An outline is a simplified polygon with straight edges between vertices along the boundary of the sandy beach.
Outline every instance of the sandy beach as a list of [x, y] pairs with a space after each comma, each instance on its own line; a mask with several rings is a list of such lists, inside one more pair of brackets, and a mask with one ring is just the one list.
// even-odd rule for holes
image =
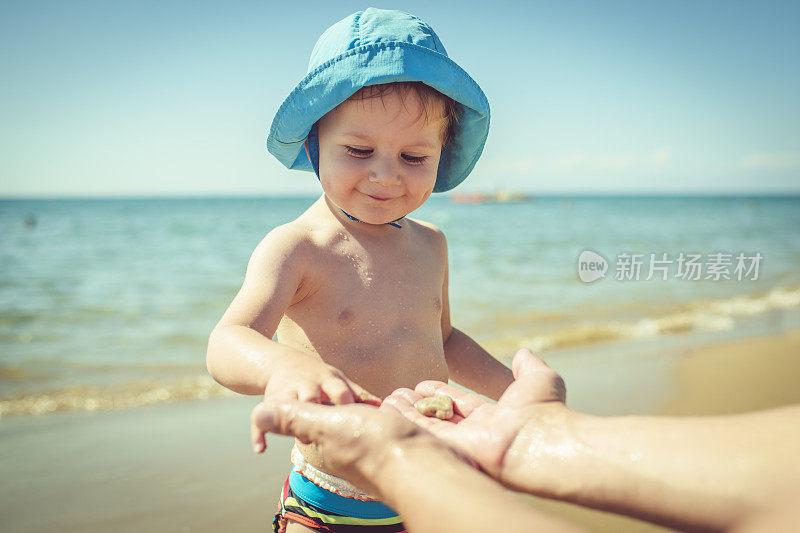
[[[248, 415], [257, 397], [236, 397], [153, 406], [119, 411], [58, 413], [40, 417], [10, 417], [0, 421], [0, 474], [4, 481], [0, 494], [0, 509], [4, 531], [23, 532], [54, 530], [65, 532], [135, 531], [234, 532], [268, 531], [281, 483], [288, 474], [290, 439], [272, 437], [268, 453], [256, 457], [249, 448]], [[661, 354], [672, 364], [661, 367], [672, 386], [666, 400], [651, 412], [665, 414], [706, 414], [738, 412], [800, 402], [800, 389], [793, 380], [800, 369], [800, 331], [791, 331], [780, 335], [698, 345], [681, 351]], [[658, 531], [655, 527], [639, 522], [528, 497], [533, 505], [599, 531]], [[637, 388], [621, 378], [616, 387], [619, 396]], [[594, 350], [596, 359], [609, 358], [613, 350]], [[604, 364], [624, 365], [619, 360], [608, 359]], [[581, 384], [566, 381], [573, 390]], [[578, 406], [585, 402], [578, 393]], [[612, 415], [617, 408], [604, 409]]]
[[664, 414], [679, 415], [725, 414], [757, 410], [800, 402], [800, 385], [797, 380], [800, 375], [800, 331], [795, 330], [776, 337], [755, 338], [736, 342], [728, 342], [690, 350], [680, 359], [675, 376], [678, 393], [673, 396], [660, 411]]

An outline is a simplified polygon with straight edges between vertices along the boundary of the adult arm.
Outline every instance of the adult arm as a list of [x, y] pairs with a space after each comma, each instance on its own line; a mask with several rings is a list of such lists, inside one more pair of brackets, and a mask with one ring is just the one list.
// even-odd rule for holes
[[[513, 362], [515, 382], [496, 404], [441, 382], [422, 382], [415, 391], [400, 389], [384, 402], [465, 453], [498, 481], [513, 489], [630, 516], [673, 527], [704, 530], [724, 530], [756, 511], [767, 509], [788, 491], [800, 489], [800, 470], [795, 451], [800, 448], [800, 405], [758, 413], [717, 417], [596, 417], [574, 412], [564, 405], [565, 390], [561, 378], [528, 350], [520, 350]], [[454, 398], [457, 414], [451, 422], [422, 417], [411, 405], [417, 398], [444, 393]]]

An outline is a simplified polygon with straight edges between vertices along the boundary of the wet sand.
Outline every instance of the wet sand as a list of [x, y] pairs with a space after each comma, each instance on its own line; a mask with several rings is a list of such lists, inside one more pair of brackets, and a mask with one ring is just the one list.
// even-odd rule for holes
[[282, 483], [289, 471], [290, 438], [271, 436], [269, 453], [256, 457], [249, 444], [249, 411], [259, 400], [255, 397], [238, 397], [152, 406], [120, 411], [58, 413], [41, 417], [7, 418], [0, 421], [0, 512], [4, 532], [35, 532], [48, 531], [97, 533], [110, 531], [125, 532], [245, 532], [268, 531]]
[[[238, 397], [152, 406], [120, 411], [58, 413], [40, 417], [11, 417], [0, 420], [0, 511], [4, 532], [52, 531], [93, 533], [103, 531], [255, 532], [269, 530], [280, 487], [289, 469], [290, 438], [271, 437], [271, 449], [263, 456], [255, 456], [249, 448], [248, 417], [257, 397]], [[664, 393], [663, 407], [647, 410], [662, 414], [708, 414], [738, 412], [800, 402], [800, 389], [794, 380], [800, 373], [800, 331], [793, 331], [773, 337], [756, 338], [694, 346], [679, 351], [667, 350], [660, 356], [671, 363], [657, 368], [673, 386]], [[654, 526], [572, 506], [525, 497], [535, 506], [598, 531], [660, 531]], [[616, 394], [625, 394], [623, 379], [617, 372], [626, 362], [610, 358], [602, 363], [619, 381]], [[576, 375], [574, 383], [567, 374], [567, 384], [574, 388], [582, 384]], [[602, 359], [607, 351], [597, 351], [594, 357]], [[617, 410], [605, 408], [608, 415]]]
[[800, 402], [800, 331], [789, 331], [780, 336], [749, 339], [692, 349], [680, 359], [675, 378], [678, 393], [661, 409], [662, 414], [687, 415], [724, 414], [751, 411]]

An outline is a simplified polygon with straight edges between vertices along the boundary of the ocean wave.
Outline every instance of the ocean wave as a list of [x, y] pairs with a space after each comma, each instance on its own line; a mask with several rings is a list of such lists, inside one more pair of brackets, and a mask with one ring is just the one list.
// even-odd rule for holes
[[166, 381], [143, 380], [104, 386], [73, 386], [31, 394], [26, 394], [0, 399], [0, 418], [15, 415], [41, 415], [66, 411], [95, 411], [132, 408], [161, 403], [166, 403], [189, 400], [201, 400], [223, 396], [237, 396], [237, 394], [221, 386], [209, 376], [188, 376]]
[[646, 318], [630, 322], [614, 321], [585, 324], [552, 331], [524, 339], [521, 344], [535, 351], [544, 351], [580, 345], [612, 341], [651, 338], [666, 334], [682, 333], [692, 331], [722, 331], [734, 329], [735, 318], [758, 315], [771, 311], [788, 309], [800, 306], [800, 286], [788, 288], [777, 288], [759, 296], [742, 296], [726, 299], [708, 300], [688, 303], [682, 308], [659, 317]]
[[[784, 288], [777, 288], [760, 295], [690, 302], [661, 316], [631, 321], [606, 321], [564, 327], [534, 336], [520, 336], [518, 327], [512, 327], [515, 333], [505, 336], [497, 330], [486, 341], [486, 346], [494, 353], [509, 353], [521, 345], [539, 352], [575, 346], [634, 339], [652, 338], [664, 335], [696, 331], [722, 331], [734, 329], [736, 317], [746, 317], [800, 306], [800, 286]], [[171, 379], [130, 381], [120, 384], [66, 387], [0, 398], [0, 418], [16, 415], [39, 415], [67, 411], [95, 411], [132, 408], [155, 404], [226, 396], [233, 397], [238, 395], [220, 385], [207, 375], [199, 375], [194, 373]], [[0, 379], [12, 382], [24, 382], [40, 376], [32, 370], [17, 366], [0, 365]], [[560, 313], [541, 313], [540, 318], [548, 318], [558, 322], [570, 319], [567, 315]], [[184, 365], [176, 363], [170, 369], [186, 374], [196, 369], [196, 365]], [[533, 323], [527, 314], [524, 320], [511, 321], [511, 326]], [[166, 368], [163, 364], [151, 366], [161, 372]], [[108, 367], [109, 371], [119, 369], [113, 365]], [[99, 370], [106, 365], [97, 365]]]

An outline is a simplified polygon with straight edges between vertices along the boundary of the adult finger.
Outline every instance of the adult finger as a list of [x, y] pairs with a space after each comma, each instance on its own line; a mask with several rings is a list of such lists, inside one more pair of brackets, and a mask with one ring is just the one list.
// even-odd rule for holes
[[413, 390], [408, 388], [398, 388], [390, 395], [396, 398], [402, 398], [411, 405], [415, 404], [420, 399], [425, 397]]
[[[388, 398], [384, 400], [381, 409], [385, 406], [389, 409], [403, 413], [405, 411], [420, 413], [416, 408], [416, 402], [425, 397], [415, 391], [405, 388], [395, 390]], [[447, 420], [451, 423], [457, 423], [465, 419], [462, 415], [454, 412], [454, 415]], [[391, 398], [391, 402], [386, 402]], [[422, 415], [425, 418], [429, 418]]]
[[396, 391], [384, 400], [384, 404], [394, 409], [407, 419], [423, 429], [429, 432], [463, 454], [468, 455], [468, 451], [463, 440], [463, 434], [459, 432], [459, 426], [453, 421], [459, 421], [464, 419], [458, 415], [448, 420], [441, 420], [435, 417], [428, 417], [420, 413], [408, 400], [406, 396]]
[[455, 426], [455, 422], [464, 419], [459, 415], [455, 415], [446, 421], [433, 417], [428, 417], [420, 413], [414, 405], [415, 401], [423, 397], [408, 389], [398, 389], [385, 399], [382, 406], [385, 410], [392, 409], [420, 427], [435, 433], [440, 430], [438, 428], [443, 425]]
[[355, 397], [349, 386], [339, 379], [332, 379], [325, 382], [322, 387], [323, 395], [323, 402], [327, 400], [331, 403], [337, 405], [355, 403]]
[[395, 391], [383, 401], [382, 407], [389, 408], [399, 413], [411, 421], [416, 423], [422, 427], [430, 427], [432, 420], [420, 413], [414, 406], [413, 401], [409, 399], [409, 395], [400, 389]]
[[[305, 402], [263, 402], [254, 409], [251, 418], [252, 427], [251, 436], [259, 432], [267, 432], [296, 437], [305, 443], [317, 442], [325, 432], [327, 427], [337, 420], [331, 420], [333, 413], [331, 407]], [[258, 443], [254, 440], [254, 445]]]
[[269, 408], [266, 408], [264, 403], [259, 403], [251, 413], [251, 439], [255, 453], [261, 453], [267, 448], [266, 433], [272, 425], [270, 418], [272, 416]]
[[524, 373], [532, 372], [543, 368], [550, 368], [541, 358], [537, 356], [528, 348], [521, 348], [516, 353], [512, 361], [512, 372], [516, 380]]
[[554, 401], [564, 402], [566, 397], [566, 386], [560, 375], [551, 368], [542, 360], [527, 349], [523, 348], [519, 350], [515, 356], [512, 364], [515, 380], [499, 400], [500, 404], [507, 407], [521, 407], [532, 403]]
[[402, 400], [403, 405], [409, 407], [414, 405], [412, 404], [423, 397], [411, 389], [405, 388], [401, 388], [394, 391], [384, 399], [380, 407], [381, 410], [386, 411], [393, 411], [398, 412], [399, 410], [397, 403], [398, 400]]
[[432, 396], [439, 394], [449, 396], [453, 401], [455, 411], [465, 417], [467, 417], [477, 408], [491, 402], [475, 394], [465, 390], [442, 382], [429, 380], [421, 382], [415, 387], [415, 391], [425, 397]]

